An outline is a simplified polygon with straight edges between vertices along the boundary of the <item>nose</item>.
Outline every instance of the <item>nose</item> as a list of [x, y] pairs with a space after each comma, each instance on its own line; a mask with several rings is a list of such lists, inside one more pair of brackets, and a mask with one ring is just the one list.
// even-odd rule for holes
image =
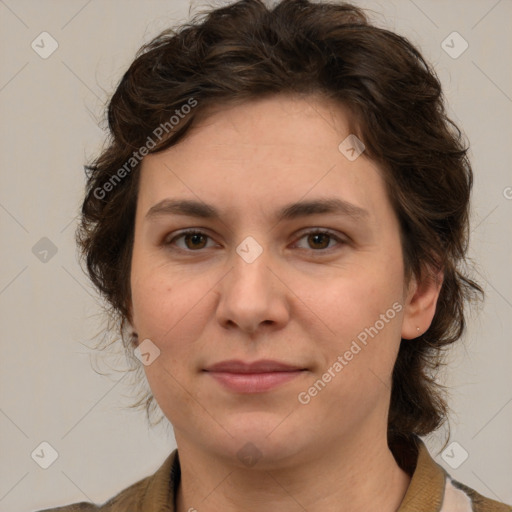
[[237, 253], [234, 253], [232, 270], [220, 281], [217, 290], [220, 296], [216, 313], [218, 322], [226, 329], [239, 329], [245, 333], [252, 335], [263, 330], [282, 328], [289, 320], [289, 298], [290, 291], [285, 284], [284, 276], [279, 271], [279, 267], [267, 251], [263, 251], [255, 260], [245, 259]]

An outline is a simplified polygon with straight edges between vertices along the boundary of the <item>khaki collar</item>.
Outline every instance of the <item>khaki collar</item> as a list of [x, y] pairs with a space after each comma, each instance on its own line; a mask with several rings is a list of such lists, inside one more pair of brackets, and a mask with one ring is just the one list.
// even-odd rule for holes
[[413, 469], [411, 481], [400, 506], [397, 512], [440, 512], [443, 502], [446, 479], [446, 474], [443, 468], [437, 464], [431, 456], [422, 440], [415, 436], [411, 444], [404, 446], [405, 451], [409, 449], [416, 461]]

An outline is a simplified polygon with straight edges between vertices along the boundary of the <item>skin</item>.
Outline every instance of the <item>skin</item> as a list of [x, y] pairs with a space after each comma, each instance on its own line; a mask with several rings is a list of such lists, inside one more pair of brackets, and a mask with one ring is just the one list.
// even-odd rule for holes
[[[392, 371], [401, 339], [413, 339], [427, 329], [432, 320], [441, 283], [405, 281], [398, 221], [385, 190], [380, 169], [363, 154], [350, 162], [337, 147], [350, 133], [347, 109], [316, 96], [296, 97], [282, 95], [213, 110], [178, 145], [144, 159], [141, 170], [131, 274], [133, 327], [141, 340], [150, 339], [161, 353], [145, 370], [154, 397], [173, 426], [180, 457], [182, 477], [177, 497], [177, 511], [227, 511], [397, 511], [411, 478], [399, 468], [387, 445], [386, 434]], [[214, 363], [231, 359], [252, 360], [273, 359], [307, 368], [296, 378], [265, 393], [241, 394], [226, 389], [202, 369]], [[402, 309], [305, 405], [297, 397], [317, 382], [364, 329], [371, 326], [397, 302]], [[294, 201], [338, 197], [367, 211], [364, 216], [317, 214], [291, 220], [275, 220], [273, 212]], [[221, 210], [219, 220], [177, 215], [145, 216], [151, 207], [168, 197], [203, 201]], [[264, 251], [250, 264], [235, 251], [248, 235], [254, 238]], [[250, 466], [236, 456], [249, 441], [257, 449], [256, 463]], [[206, 236], [177, 238], [184, 228], [196, 228]], [[331, 231], [334, 237], [308, 237], [315, 227]]]

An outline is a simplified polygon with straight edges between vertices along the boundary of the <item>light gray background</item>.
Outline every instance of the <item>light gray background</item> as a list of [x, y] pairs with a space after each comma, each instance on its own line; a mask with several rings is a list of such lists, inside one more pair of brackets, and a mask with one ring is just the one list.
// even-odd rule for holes
[[[121, 409], [131, 392], [126, 378], [115, 385], [121, 374], [105, 377], [93, 372], [86, 345], [103, 324], [95, 293], [77, 262], [73, 237], [84, 184], [82, 165], [99, 151], [104, 134], [97, 124], [106, 100], [140, 46], [166, 27], [183, 21], [205, 3], [178, 0], [84, 0], [56, 1], [0, 0], [1, 67], [0, 74], [0, 215], [1, 237], [0, 301], [1, 328], [0, 419], [1, 466], [0, 473], [0, 511], [27, 511], [84, 500], [103, 502], [123, 488], [154, 471], [176, 445], [163, 428], [149, 429], [143, 414]], [[495, 499], [512, 502], [512, 343], [512, 275], [510, 271], [512, 203], [511, 143], [512, 85], [510, 64], [512, 4], [511, 0], [433, 1], [408, 0], [376, 1], [357, 1], [358, 5], [376, 10], [372, 19], [410, 38], [434, 65], [442, 81], [452, 117], [461, 125], [471, 142], [475, 177], [471, 253], [478, 263], [479, 278], [487, 293], [485, 307], [471, 319], [465, 342], [452, 352], [446, 383], [452, 388], [451, 441], [456, 441], [470, 455], [458, 469], [453, 469], [437, 454], [436, 459], [457, 479]], [[42, 441], [50, 442], [60, 456], [47, 470], [40, 468], [30, 455]], [[42, 31], [50, 33], [60, 46], [48, 59], [42, 59], [30, 46]], [[470, 44], [467, 50], [455, 60], [440, 45], [455, 30]], [[50, 238], [58, 252], [44, 264], [31, 250], [42, 237]], [[442, 432], [426, 440], [434, 455], [441, 446]]]

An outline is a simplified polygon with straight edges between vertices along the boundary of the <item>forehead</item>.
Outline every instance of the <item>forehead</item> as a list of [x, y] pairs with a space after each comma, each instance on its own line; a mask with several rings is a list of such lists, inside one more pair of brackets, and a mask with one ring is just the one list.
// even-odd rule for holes
[[[200, 110], [197, 122], [185, 139], [185, 145], [196, 137], [207, 140], [212, 144], [223, 144], [237, 141], [238, 145], [281, 146], [285, 152], [289, 148], [296, 152], [301, 145], [305, 153], [312, 146], [328, 148], [338, 147], [340, 134], [348, 134], [354, 130], [353, 122], [354, 116], [349, 108], [342, 104], [329, 99], [319, 94], [304, 96], [281, 93], [272, 96], [241, 102], [212, 105]], [[308, 147], [302, 146], [303, 140], [308, 140]], [[231, 149], [235, 152], [240, 148], [231, 145]]]
[[268, 206], [274, 212], [276, 205], [287, 204], [303, 198], [334, 195], [361, 208], [370, 209], [384, 199], [384, 184], [377, 166], [363, 155], [350, 161], [338, 146], [351, 134], [350, 112], [342, 106], [318, 97], [299, 98], [281, 95], [234, 105], [222, 105], [209, 108], [200, 120], [178, 144], [163, 152], [145, 157], [142, 164], [139, 197], [140, 208], [144, 212], [170, 195], [216, 203], [219, 208], [260, 210]]

